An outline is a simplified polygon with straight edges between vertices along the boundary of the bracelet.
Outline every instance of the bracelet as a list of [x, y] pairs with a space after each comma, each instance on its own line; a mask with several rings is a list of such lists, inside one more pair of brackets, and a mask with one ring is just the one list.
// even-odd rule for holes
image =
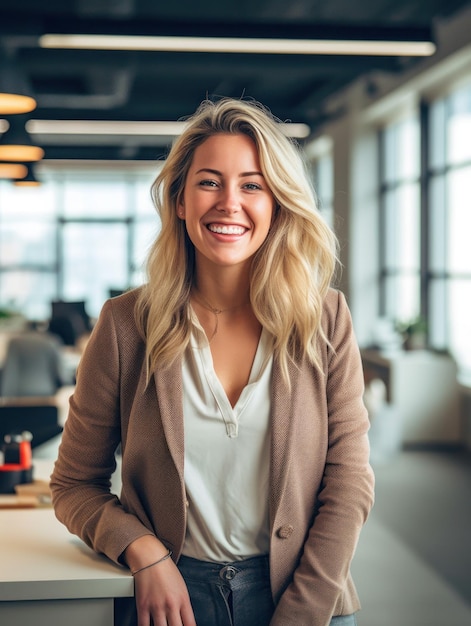
[[171, 557], [173, 553], [171, 552], [173, 551], [169, 550], [168, 553], [158, 560], [150, 564], [131, 572], [131, 575], [134, 576], [140, 572], [147, 569], [152, 567], [166, 560]]

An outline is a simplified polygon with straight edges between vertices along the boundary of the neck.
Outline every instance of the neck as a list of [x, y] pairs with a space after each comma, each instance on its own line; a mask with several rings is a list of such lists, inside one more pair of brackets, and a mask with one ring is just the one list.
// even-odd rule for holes
[[217, 305], [213, 303], [195, 286], [192, 291], [193, 298], [202, 306], [217, 316], [223, 313], [234, 311], [243, 307], [250, 303], [248, 296], [244, 296], [243, 299], [241, 298], [238, 303], [229, 304], [223, 306]]
[[[219, 316], [224, 314], [233, 315], [245, 314], [249, 310], [250, 304], [248, 281], [242, 281], [240, 275], [237, 277], [225, 274], [225, 281], [221, 276], [215, 277], [208, 274], [201, 280], [196, 280], [191, 292], [191, 297], [195, 305], [210, 312], [213, 317], [213, 321], [207, 320], [205, 329], [210, 344], [218, 332], [219, 326]], [[229, 289], [226, 285], [230, 285]]]
[[197, 272], [192, 290], [192, 294], [196, 301], [210, 310], [216, 309], [222, 311], [240, 307], [250, 302], [249, 289], [250, 285], [249, 272], [249, 268], [241, 270], [241, 267], [233, 267], [217, 268], [217, 272], [211, 265], [210, 267], [197, 265]]

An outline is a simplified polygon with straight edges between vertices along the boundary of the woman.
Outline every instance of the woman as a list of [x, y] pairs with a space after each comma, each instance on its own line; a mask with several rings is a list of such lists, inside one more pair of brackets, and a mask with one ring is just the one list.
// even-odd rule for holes
[[[95, 550], [129, 567], [134, 576], [137, 617], [129, 616], [129, 623], [177, 626], [264, 626], [321, 626], [354, 624], [359, 602], [348, 570], [358, 538], [373, 501], [373, 478], [368, 462], [368, 419], [362, 401], [363, 385], [362, 368], [344, 296], [329, 287], [336, 264], [336, 239], [320, 217], [300, 154], [261, 104], [223, 99], [202, 104], [174, 145], [152, 188], [163, 227], [149, 255], [147, 285], [106, 302], [80, 365], [60, 451], [51, 482], [56, 516]], [[117, 445], [122, 444], [122, 491], [119, 499], [108, 491]]]

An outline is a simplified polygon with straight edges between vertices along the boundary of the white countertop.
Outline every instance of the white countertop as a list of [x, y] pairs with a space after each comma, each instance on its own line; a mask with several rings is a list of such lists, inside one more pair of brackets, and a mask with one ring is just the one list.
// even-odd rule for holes
[[[0, 601], [84, 598], [124, 597], [133, 595], [134, 585], [129, 570], [119, 566], [88, 548], [80, 539], [71, 534], [55, 517], [53, 509], [49, 508], [13, 509], [0, 510], [0, 529], [1, 545], [0, 568]], [[38, 477], [46, 477], [51, 467], [51, 462], [35, 461]]]

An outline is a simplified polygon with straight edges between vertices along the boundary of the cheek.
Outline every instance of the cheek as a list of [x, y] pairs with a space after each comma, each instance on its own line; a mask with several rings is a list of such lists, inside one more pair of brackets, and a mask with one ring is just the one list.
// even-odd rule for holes
[[274, 221], [275, 217], [275, 206], [276, 205], [272, 204], [268, 206], [266, 205], [261, 209], [260, 214], [260, 219], [263, 223], [266, 229], [270, 229]]

